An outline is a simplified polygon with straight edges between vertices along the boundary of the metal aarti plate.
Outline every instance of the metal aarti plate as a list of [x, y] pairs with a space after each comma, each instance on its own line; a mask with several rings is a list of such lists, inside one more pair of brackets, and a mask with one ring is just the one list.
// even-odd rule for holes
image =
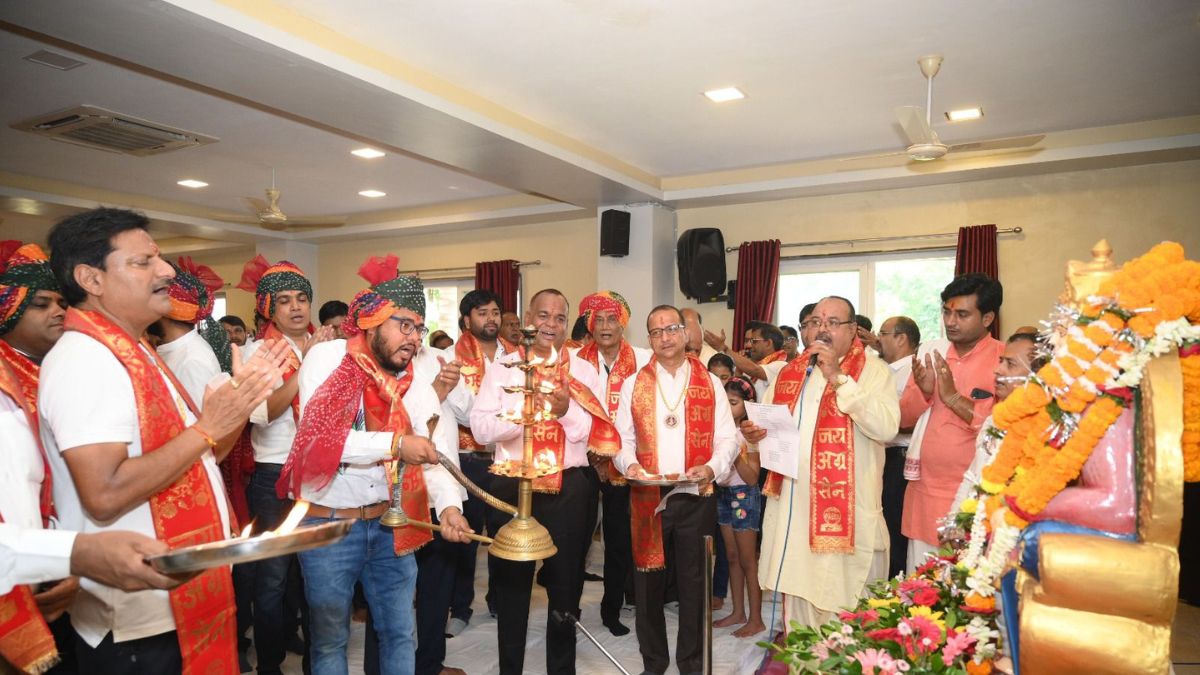
[[309, 550], [337, 542], [347, 534], [357, 519], [333, 521], [314, 526], [300, 527], [285, 535], [260, 535], [255, 537], [231, 539], [176, 549], [166, 553], [147, 557], [146, 561], [162, 574], [176, 574], [194, 572], [224, 565], [245, 563]]

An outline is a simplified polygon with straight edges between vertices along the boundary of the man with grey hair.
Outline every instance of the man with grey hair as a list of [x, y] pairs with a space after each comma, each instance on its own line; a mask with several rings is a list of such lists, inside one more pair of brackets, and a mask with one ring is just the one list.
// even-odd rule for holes
[[[904, 498], [907, 482], [904, 476], [905, 456], [912, 437], [912, 429], [903, 429], [891, 440], [886, 449], [883, 477], [882, 506], [890, 537], [889, 576], [894, 576], [905, 569], [908, 541], [901, 531]], [[881, 355], [891, 368], [898, 396], [902, 395], [911, 374], [912, 360], [920, 344], [920, 330], [915, 321], [905, 316], [894, 316], [883, 322], [878, 334], [878, 344]]]

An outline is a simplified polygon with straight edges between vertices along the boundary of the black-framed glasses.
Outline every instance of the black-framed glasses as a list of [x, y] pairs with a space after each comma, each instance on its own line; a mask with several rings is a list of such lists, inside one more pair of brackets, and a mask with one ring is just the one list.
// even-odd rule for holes
[[876, 334], [879, 336], [883, 336], [888, 335], [892, 336], [904, 334], [902, 331], [880, 331]]
[[828, 329], [835, 330], [845, 325], [857, 323], [853, 320], [845, 320], [831, 319], [824, 321], [817, 319], [809, 319], [800, 326], [805, 329], [815, 328], [819, 329], [823, 327]]
[[756, 344], [760, 342], [768, 342], [768, 339], [762, 338], [748, 338], [743, 341], [746, 346], [751, 346]]
[[665, 335], [675, 336], [683, 333], [686, 329], [686, 324], [678, 323], [662, 327], [649, 330], [648, 335], [650, 339], [661, 339], [665, 333]]
[[423, 324], [419, 325], [409, 319], [391, 315], [390, 319], [398, 322], [401, 333], [405, 335], [412, 335], [416, 330], [421, 338], [425, 338], [430, 331], [428, 327]]

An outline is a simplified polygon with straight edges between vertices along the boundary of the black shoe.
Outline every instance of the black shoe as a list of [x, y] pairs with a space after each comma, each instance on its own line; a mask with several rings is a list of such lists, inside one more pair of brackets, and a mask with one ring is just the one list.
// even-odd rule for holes
[[582, 579], [586, 582], [602, 582], [605, 578], [602, 576], [585, 572]]
[[603, 621], [603, 625], [610, 630], [611, 633], [615, 636], [623, 636], [629, 633], [630, 629], [619, 621], [620, 620], [609, 620]]
[[294, 633], [285, 639], [285, 647], [288, 652], [299, 655], [304, 655], [305, 651], [305, 643], [298, 633]]

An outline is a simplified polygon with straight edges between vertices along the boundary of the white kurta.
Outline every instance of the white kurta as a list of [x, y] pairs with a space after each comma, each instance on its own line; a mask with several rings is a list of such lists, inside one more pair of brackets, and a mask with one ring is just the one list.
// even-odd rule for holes
[[194, 330], [169, 343], [164, 343], [158, 347], [157, 352], [187, 392], [198, 410], [202, 410], [204, 396], [208, 384], [221, 373], [220, 364], [212, 348], [198, 331]]
[[[881, 359], [868, 356], [860, 377], [841, 386], [836, 393], [837, 407], [853, 419], [855, 483], [855, 550], [852, 554], [814, 553], [809, 545], [810, 489], [808, 470], [819, 405], [827, 381], [819, 369], [814, 370], [793, 415], [801, 434], [800, 481], [783, 478], [780, 497], [768, 499], [762, 530], [763, 534], [759, 568], [759, 580], [762, 587], [804, 599], [820, 610], [831, 611], [852, 604], [868, 582], [873, 566], [886, 572], [888, 533], [881, 507], [882, 476], [884, 460], [884, 443], [895, 436], [899, 421], [899, 406], [891, 370]], [[775, 386], [773, 382], [764, 400], [772, 401]], [[881, 568], [876, 564], [880, 558], [884, 563]]]

